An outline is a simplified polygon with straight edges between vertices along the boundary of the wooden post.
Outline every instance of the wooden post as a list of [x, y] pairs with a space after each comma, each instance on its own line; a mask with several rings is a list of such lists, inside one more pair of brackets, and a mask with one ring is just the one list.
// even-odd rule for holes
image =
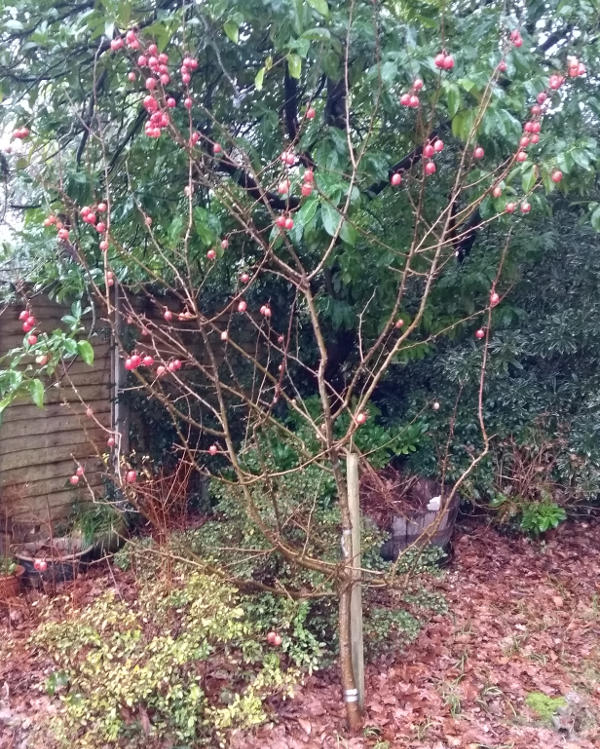
[[[120, 455], [129, 451], [128, 437], [129, 433], [127, 414], [121, 399], [121, 395], [126, 381], [126, 373], [123, 358], [120, 352], [117, 339], [111, 334], [111, 381], [111, 430], [116, 439], [116, 446], [112, 452], [113, 460], [113, 468], [116, 474], [120, 475], [121, 468]], [[115, 283], [113, 290], [114, 303], [115, 328], [118, 335], [122, 335], [123, 325], [121, 306], [121, 295], [119, 283]]]
[[364, 709], [364, 659], [363, 636], [363, 622], [361, 580], [361, 558], [359, 488], [358, 457], [355, 453], [348, 452], [347, 457], [347, 475], [348, 501], [352, 527], [352, 551], [353, 581], [350, 612], [351, 628], [351, 641], [352, 659], [355, 684], [357, 689], [360, 709]]

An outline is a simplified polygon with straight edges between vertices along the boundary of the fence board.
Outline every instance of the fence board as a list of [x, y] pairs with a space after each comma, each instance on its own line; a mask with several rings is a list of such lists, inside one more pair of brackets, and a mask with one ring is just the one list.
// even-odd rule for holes
[[[107, 431], [111, 426], [111, 346], [106, 327], [96, 318], [92, 340], [96, 359], [91, 367], [77, 358], [60, 367], [46, 383], [46, 407], [39, 409], [25, 398], [14, 403], [4, 412], [0, 426], [0, 518], [15, 521], [22, 530], [28, 522], [32, 529], [48, 523], [48, 513], [52, 522], [65, 517], [75, 497], [89, 498], [88, 488], [83, 481], [75, 488], [66, 483], [75, 466], [72, 455], [86, 465], [86, 475], [91, 486], [101, 494], [103, 489], [102, 476], [103, 468], [96, 452], [106, 450]], [[12, 348], [21, 345], [24, 337], [18, 315], [23, 307], [19, 304], [7, 308], [0, 313], [0, 357]], [[31, 300], [31, 310], [38, 322], [37, 331], [49, 332], [61, 326], [60, 318], [70, 310], [41, 296]], [[94, 411], [93, 418], [86, 417], [85, 411], [88, 406]], [[69, 379], [79, 393], [73, 392]]]

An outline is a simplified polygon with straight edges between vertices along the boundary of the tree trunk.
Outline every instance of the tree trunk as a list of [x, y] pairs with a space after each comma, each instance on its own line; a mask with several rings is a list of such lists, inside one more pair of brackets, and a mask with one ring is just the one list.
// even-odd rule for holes
[[355, 684], [353, 670], [350, 631], [350, 611], [352, 584], [351, 576], [347, 575], [341, 582], [339, 598], [339, 637], [341, 680], [343, 695], [346, 706], [347, 721], [351, 732], [356, 733], [362, 728], [362, 720], [358, 700], [358, 691]]

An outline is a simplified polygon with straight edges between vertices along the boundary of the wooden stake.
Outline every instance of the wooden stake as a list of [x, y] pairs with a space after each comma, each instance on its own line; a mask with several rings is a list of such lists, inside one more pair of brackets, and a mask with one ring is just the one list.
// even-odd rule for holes
[[364, 659], [362, 597], [361, 586], [361, 555], [359, 489], [358, 456], [353, 453], [347, 453], [347, 475], [348, 501], [352, 527], [352, 562], [353, 570], [352, 577], [353, 581], [350, 612], [352, 660], [355, 683], [358, 692], [359, 704], [361, 711], [364, 707]]

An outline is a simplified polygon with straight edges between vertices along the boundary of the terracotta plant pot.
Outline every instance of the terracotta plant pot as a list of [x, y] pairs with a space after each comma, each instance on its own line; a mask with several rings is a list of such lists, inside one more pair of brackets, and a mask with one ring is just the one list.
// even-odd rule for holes
[[26, 569], [21, 565], [16, 565], [15, 571], [9, 575], [0, 575], [0, 603], [2, 603], [9, 599], [17, 596], [21, 589], [22, 579]]

